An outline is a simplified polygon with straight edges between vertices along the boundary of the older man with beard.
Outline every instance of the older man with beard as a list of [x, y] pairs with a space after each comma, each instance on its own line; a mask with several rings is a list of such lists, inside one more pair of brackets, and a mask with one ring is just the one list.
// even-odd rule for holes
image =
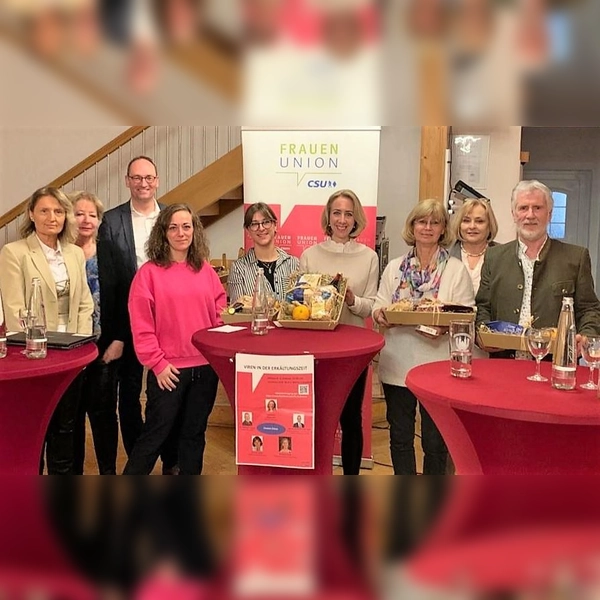
[[[512, 192], [511, 209], [517, 232], [517, 239], [509, 243], [491, 248], [487, 251], [482, 269], [481, 282], [476, 299], [477, 307], [477, 325], [486, 321], [499, 320], [528, 325], [534, 320], [536, 327], [553, 327], [557, 325], [563, 296], [573, 296], [577, 333], [582, 334], [600, 334], [600, 303], [594, 290], [590, 256], [587, 248], [566, 243], [550, 238], [547, 233], [552, 214], [553, 201], [550, 189], [539, 181], [520, 181]], [[513, 351], [496, 353], [496, 356], [515, 356]]]

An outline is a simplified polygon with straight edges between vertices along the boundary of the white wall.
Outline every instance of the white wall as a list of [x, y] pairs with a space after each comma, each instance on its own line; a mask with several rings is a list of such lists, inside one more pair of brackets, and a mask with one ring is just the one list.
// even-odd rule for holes
[[478, 129], [466, 129], [454, 128], [453, 134], [484, 134], [490, 136], [490, 152], [488, 166], [488, 182], [486, 188], [478, 190], [491, 200], [492, 206], [499, 225], [499, 232], [495, 240], [499, 242], [506, 242], [515, 238], [515, 230], [510, 208], [511, 191], [521, 178], [520, 154], [521, 150], [521, 126], [505, 126], [503, 127], [489, 127]]
[[88, 156], [128, 128], [129, 126], [48, 127], [0, 126], [0, 180], [2, 192], [0, 196], [0, 215], [5, 213], [28, 197], [36, 189], [45, 185]]
[[407, 215], [419, 199], [419, 187], [421, 136], [421, 127], [414, 127], [387, 126], [382, 128], [381, 136], [380, 159], [378, 214], [386, 216], [386, 235], [390, 241], [389, 256], [390, 260], [400, 255], [406, 251], [407, 247], [402, 239], [401, 234]]

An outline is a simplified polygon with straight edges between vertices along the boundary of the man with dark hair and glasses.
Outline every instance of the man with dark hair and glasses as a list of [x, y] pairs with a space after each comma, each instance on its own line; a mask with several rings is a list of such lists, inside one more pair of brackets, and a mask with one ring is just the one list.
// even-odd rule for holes
[[[159, 213], [164, 207], [156, 201], [156, 192], [160, 181], [155, 162], [148, 156], [137, 156], [129, 162], [125, 178], [125, 185], [130, 191], [130, 200], [106, 212], [99, 230], [99, 237], [112, 243], [121, 254], [126, 279], [123, 283], [124, 293], [128, 294], [133, 279], [139, 267], [147, 261], [145, 245]], [[142, 412], [140, 398], [142, 386], [143, 368], [136, 357], [131, 337], [126, 342], [119, 371], [119, 418], [123, 442], [127, 455], [129, 455], [142, 428]], [[176, 453], [166, 448], [162, 455], [163, 473], [169, 473], [176, 467], [177, 459]]]
[[244, 216], [244, 226], [254, 243], [254, 247], [249, 250], [244, 257], [237, 260], [232, 264], [228, 280], [229, 301], [234, 302], [244, 295], [252, 295], [257, 271], [261, 267], [277, 299], [282, 300], [288, 283], [290, 274], [299, 269], [299, 262], [297, 258], [290, 255], [275, 245], [277, 230], [277, 218], [271, 207], [264, 203], [259, 202], [248, 206]]

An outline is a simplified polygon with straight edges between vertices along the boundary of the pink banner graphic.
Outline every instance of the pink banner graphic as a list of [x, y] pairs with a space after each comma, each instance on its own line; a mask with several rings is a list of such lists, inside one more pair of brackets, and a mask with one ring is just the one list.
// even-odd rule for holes
[[314, 468], [314, 360], [312, 356], [270, 356], [237, 354], [236, 362], [236, 464], [310, 469]]

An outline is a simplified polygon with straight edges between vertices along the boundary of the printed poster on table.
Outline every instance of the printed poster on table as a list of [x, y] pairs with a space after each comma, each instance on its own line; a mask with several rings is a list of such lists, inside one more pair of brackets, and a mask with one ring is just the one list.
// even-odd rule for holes
[[236, 430], [236, 464], [290, 468], [314, 469], [314, 357], [310, 355], [288, 356], [273, 356], [236, 354], [236, 391], [235, 408]]

